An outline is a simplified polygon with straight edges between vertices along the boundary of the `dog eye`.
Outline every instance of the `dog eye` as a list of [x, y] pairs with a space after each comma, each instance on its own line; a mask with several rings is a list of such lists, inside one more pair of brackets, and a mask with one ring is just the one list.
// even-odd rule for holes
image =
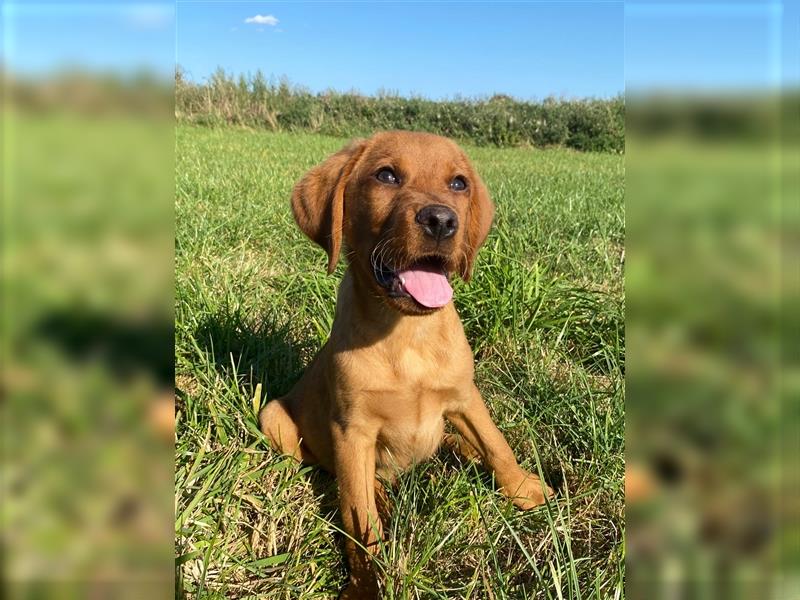
[[391, 168], [385, 167], [387, 168], [383, 168], [377, 172], [376, 177], [380, 182], [387, 184], [395, 185], [399, 184], [399, 179]]
[[467, 183], [465, 179], [461, 176], [457, 176], [450, 182], [449, 186], [451, 190], [456, 191], [463, 191], [467, 189]]

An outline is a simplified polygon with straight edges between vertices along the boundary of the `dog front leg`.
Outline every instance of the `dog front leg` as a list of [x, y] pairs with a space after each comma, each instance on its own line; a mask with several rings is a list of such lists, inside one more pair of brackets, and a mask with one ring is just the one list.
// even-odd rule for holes
[[493, 471], [501, 490], [515, 505], [524, 510], [533, 508], [544, 503], [554, 492], [536, 476], [527, 472], [520, 467], [510, 447], [502, 434], [493, 422], [477, 388], [474, 383], [467, 397], [445, 415], [459, 433], [462, 439], [454, 446], [468, 458], [478, 455], [485, 466]]
[[341, 600], [370, 600], [379, 598], [377, 577], [370, 555], [377, 552], [382, 533], [382, 527], [375, 501], [375, 451], [376, 437], [353, 427], [344, 427], [334, 423], [332, 436], [334, 445], [336, 475], [338, 482], [341, 516], [346, 534], [345, 547], [350, 569], [350, 580], [340, 596]]

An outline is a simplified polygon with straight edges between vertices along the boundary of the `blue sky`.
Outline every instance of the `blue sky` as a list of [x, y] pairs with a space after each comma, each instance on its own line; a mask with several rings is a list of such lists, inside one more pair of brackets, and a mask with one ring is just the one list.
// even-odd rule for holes
[[[623, 2], [237, 2], [86, 0], [79, 2], [3, 1], [2, 59], [20, 72], [45, 73], [66, 65], [123, 73], [144, 66], [170, 77], [176, 59], [199, 82], [220, 66], [234, 74], [263, 70], [268, 75], [282, 76], [316, 91], [332, 88], [370, 93], [383, 89], [436, 98], [504, 93], [522, 98], [612, 96], [625, 88], [702, 89], [760, 88], [788, 80], [797, 86], [800, 81], [800, 2], [769, 0], [632, 0]], [[245, 23], [259, 14], [263, 23]]]
[[646, 88], [712, 90], [764, 88], [778, 85], [783, 81], [797, 82], [798, 39], [800, 35], [797, 2], [781, 2], [766, 0], [744, 1], [705, 0], [694, 2], [627, 2], [625, 12], [626, 34], [626, 80], [629, 88]]
[[144, 67], [152, 71], [171, 75], [174, 65], [174, 6], [172, 2], [127, 2], [119, 0], [84, 0], [80, 2], [37, 2], [28, 0], [12, 2], [3, 1], [2, 54], [4, 60], [17, 71], [36, 74], [47, 73], [66, 66], [95, 70], [122, 72]]
[[[369, 94], [384, 89], [429, 97], [480, 96], [503, 93], [522, 98], [612, 96], [624, 91], [623, 50], [623, 6], [621, 2], [525, 3], [410, 3], [230, 2], [226, 3], [180, 2], [177, 7], [177, 60], [194, 80], [201, 81], [219, 66], [232, 73], [262, 72], [286, 77], [315, 91], [356, 89]], [[260, 15], [263, 23], [245, 22]]]

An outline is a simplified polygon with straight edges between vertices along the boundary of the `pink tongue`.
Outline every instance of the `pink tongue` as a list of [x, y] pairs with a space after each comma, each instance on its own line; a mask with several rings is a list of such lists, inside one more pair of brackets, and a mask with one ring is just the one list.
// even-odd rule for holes
[[398, 273], [404, 288], [416, 301], [428, 308], [436, 308], [444, 306], [451, 300], [453, 292], [447, 278], [440, 270], [428, 265], [417, 265]]

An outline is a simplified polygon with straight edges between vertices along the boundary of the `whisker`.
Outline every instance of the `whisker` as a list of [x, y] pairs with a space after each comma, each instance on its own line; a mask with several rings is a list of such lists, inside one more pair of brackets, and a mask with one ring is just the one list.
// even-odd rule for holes
[[385, 248], [388, 244], [393, 238], [389, 237], [390, 238], [385, 238], [380, 241], [376, 245], [373, 249], [370, 255], [370, 261], [373, 268], [377, 270], [380, 264], [381, 260], [381, 256]]

